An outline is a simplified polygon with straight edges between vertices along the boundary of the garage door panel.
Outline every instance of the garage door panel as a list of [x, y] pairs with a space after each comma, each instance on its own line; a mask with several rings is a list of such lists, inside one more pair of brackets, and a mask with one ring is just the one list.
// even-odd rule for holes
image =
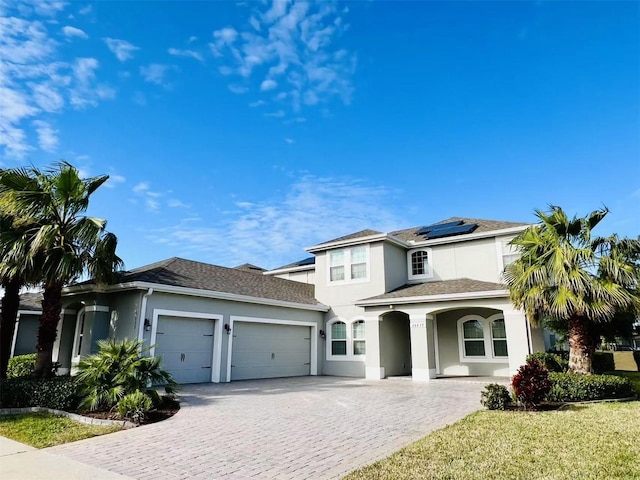
[[210, 319], [199, 319], [165, 316], [159, 316], [158, 321], [155, 355], [162, 358], [162, 367], [169, 372], [178, 383], [193, 383], [210, 382], [212, 373], [213, 341], [214, 321]]
[[310, 375], [310, 352], [311, 346], [310, 327], [294, 325], [266, 324], [246, 322], [236, 322], [234, 325], [232, 355], [231, 380], [296, 376]]

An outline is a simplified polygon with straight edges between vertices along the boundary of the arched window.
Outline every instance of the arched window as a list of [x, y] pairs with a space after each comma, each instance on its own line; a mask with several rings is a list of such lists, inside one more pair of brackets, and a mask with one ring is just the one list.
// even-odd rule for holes
[[347, 334], [346, 323], [338, 321], [331, 324], [331, 355], [339, 356], [343, 356], [347, 354]]
[[355, 355], [363, 355], [366, 353], [365, 330], [365, 324], [364, 320], [358, 320], [352, 324], [353, 353]]
[[420, 250], [412, 253], [411, 256], [411, 271], [413, 276], [427, 275], [428, 271], [428, 263], [429, 259], [428, 252], [424, 250]]
[[483, 357], [486, 355], [484, 341], [484, 328], [482, 322], [478, 320], [468, 320], [463, 323], [463, 325], [464, 357]]
[[491, 327], [491, 331], [493, 346], [493, 353], [495, 357], [507, 357], [508, 355], [505, 323], [504, 319], [497, 319], [492, 322]]

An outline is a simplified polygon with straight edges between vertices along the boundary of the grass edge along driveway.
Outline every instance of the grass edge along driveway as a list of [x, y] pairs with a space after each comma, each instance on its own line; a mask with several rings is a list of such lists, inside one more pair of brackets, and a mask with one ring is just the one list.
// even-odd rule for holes
[[48, 413], [26, 413], [28, 414], [6, 415], [0, 416], [0, 435], [37, 448], [44, 448], [65, 443], [76, 441], [121, 430], [119, 425], [107, 426], [92, 425], [80, 423], [66, 417], [53, 415]]
[[640, 479], [640, 447], [638, 443], [640, 428], [640, 401], [575, 405], [565, 410], [542, 412], [479, 411], [404, 448], [387, 458], [349, 474], [344, 480], [397, 479], [532, 479]]

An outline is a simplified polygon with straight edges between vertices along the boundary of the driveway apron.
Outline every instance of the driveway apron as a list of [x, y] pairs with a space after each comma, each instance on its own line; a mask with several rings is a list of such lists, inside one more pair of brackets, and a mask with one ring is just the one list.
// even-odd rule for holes
[[229, 384], [204, 384], [184, 386], [180, 394], [182, 408], [173, 418], [159, 423], [46, 449], [48, 453], [59, 455], [138, 479], [333, 479], [387, 456], [411, 442], [478, 409], [482, 382], [443, 380], [421, 383], [404, 380], [369, 381], [331, 377], [302, 377], [297, 378], [234, 382]]

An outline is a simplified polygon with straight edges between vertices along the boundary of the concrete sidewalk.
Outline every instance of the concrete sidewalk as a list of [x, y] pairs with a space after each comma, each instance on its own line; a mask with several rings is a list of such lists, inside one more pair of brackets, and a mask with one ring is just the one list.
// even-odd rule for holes
[[64, 457], [45, 452], [9, 439], [0, 436], [0, 479], [5, 480], [24, 480], [48, 478], [53, 479], [78, 480], [126, 480], [132, 478], [111, 472]]

